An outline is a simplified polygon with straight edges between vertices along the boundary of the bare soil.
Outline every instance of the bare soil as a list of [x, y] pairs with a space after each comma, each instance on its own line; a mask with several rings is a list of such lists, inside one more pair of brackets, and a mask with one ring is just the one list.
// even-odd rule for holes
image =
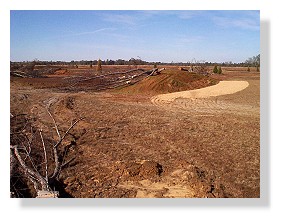
[[[173, 88], [164, 87], [170, 82], [166, 78], [159, 89], [156, 84], [150, 86], [153, 92], [149, 93], [146, 79], [125, 89], [102, 91], [91, 89], [92, 84], [96, 85], [96, 81], [81, 83], [80, 88], [72, 91], [66, 88], [69, 78], [82, 74], [83, 69], [93, 75], [89, 68], [68, 69], [64, 72], [59, 72], [46, 78], [21, 78], [11, 77], [10, 88], [11, 114], [25, 113], [33, 117], [37, 126], [43, 129], [45, 135], [52, 138], [57, 136], [50, 133], [53, 123], [46, 111], [45, 107], [48, 103], [52, 104], [51, 110], [62, 131], [66, 130], [72, 120], [84, 117], [72, 131], [73, 135], [70, 139], [75, 145], [71, 151], [77, 156], [62, 173], [60, 179], [65, 193], [72, 197], [131, 197], [235, 197], [260, 197], [260, 117], [259, 113], [260, 81], [260, 74], [256, 72], [246, 72], [246, 68], [223, 68], [223, 74], [206, 77], [200, 77], [200, 83], [188, 81], [187, 76], [182, 85], [195, 86], [201, 88], [223, 81], [245, 81], [249, 83], [248, 87], [236, 93], [200, 99], [178, 98], [168, 104], [160, 105], [151, 103], [151, 97], [157, 94], [158, 88], [161, 93], [173, 92]], [[172, 70], [177, 73], [178, 67], [167, 69], [165, 75], [169, 77]], [[111, 71], [123, 69], [111, 67]], [[176, 78], [181, 79], [182, 72]], [[162, 78], [158, 76], [150, 79]]]
[[165, 93], [177, 92], [202, 88], [213, 85], [217, 84], [219, 81], [213, 78], [206, 76], [195, 74], [191, 74], [191, 73], [172, 68], [169, 68], [164, 71], [162, 71], [160, 75], [152, 76], [146, 78], [134, 85], [129, 86], [122, 88], [114, 89], [110, 92], [117, 93], [115, 92], [134, 95], [144, 94], [142, 95], [155, 95]]

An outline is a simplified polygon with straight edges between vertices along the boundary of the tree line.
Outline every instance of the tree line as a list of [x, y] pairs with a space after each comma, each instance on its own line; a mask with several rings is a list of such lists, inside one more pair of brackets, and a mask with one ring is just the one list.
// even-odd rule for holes
[[27, 65], [33, 63], [33, 65], [58, 65], [58, 66], [67, 65], [68, 66], [88, 65], [92, 67], [93, 65], [97, 65], [99, 60], [101, 61], [101, 63], [102, 65], [176, 65], [176, 66], [191, 66], [191, 65], [199, 66], [199, 65], [214, 66], [217, 65], [217, 66], [223, 66], [223, 67], [235, 67], [235, 66], [239, 66], [239, 67], [259, 67], [260, 66], [260, 54], [256, 56], [249, 58], [245, 61], [244, 62], [234, 63], [231, 61], [217, 63], [218, 62], [196, 61], [188, 61], [188, 62], [174, 62], [166, 63], [166, 62], [148, 62], [141, 59], [132, 58], [128, 60], [124, 60], [124, 59], [111, 60], [112, 59], [100, 60], [100, 59], [99, 60], [77, 60], [77, 61], [73, 60], [72, 61], [41, 61], [36, 59], [32, 61], [13, 62], [12, 60], [10, 63], [11, 63], [11, 65], [16, 66]]

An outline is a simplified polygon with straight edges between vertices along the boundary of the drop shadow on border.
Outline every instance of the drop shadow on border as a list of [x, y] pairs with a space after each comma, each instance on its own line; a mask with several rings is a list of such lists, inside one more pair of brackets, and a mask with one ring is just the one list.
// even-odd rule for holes
[[69, 208], [77, 208], [81, 209], [93, 207], [97, 209], [109, 207], [110, 208], [123, 208], [121, 207], [133, 208], [150, 207], [177, 208], [185, 207], [196, 208], [204, 207], [202, 208], [228, 208], [249, 207], [256, 208], [261, 207], [266, 208], [270, 208], [270, 136], [270, 103], [271, 105], [270, 96], [270, 58], [271, 54], [270, 49], [270, 21], [261, 21], [261, 29], [260, 33], [261, 41], [261, 68], [260, 91], [261, 95], [260, 100], [260, 130], [260, 180], [260, 198], [218, 198], [205, 199], [195, 198], [191, 199], [171, 198], [137, 199], [123, 198], [115, 199], [117, 198], [94, 199], [66, 199], [62, 198], [58, 199], [20, 199], [20, 205], [24, 208], [52, 208], [56, 207]]

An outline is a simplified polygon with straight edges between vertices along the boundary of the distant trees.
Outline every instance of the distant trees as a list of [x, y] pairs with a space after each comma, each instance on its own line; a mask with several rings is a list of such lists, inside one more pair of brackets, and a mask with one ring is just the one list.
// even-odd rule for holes
[[140, 59], [141, 58], [138, 59], [132, 58], [126, 63], [129, 65], [134, 65], [137, 69], [138, 64], [139, 65], [149, 64], [147, 62]]
[[[140, 58], [132, 58], [128, 60], [123, 59], [111, 60], [112, 59], [101, 60], [101, 65], [132, 65], [136, 66], [141, 65], [152, 65], [156, 64], [157, 66], [162, 65], [186, 66], [194, 67], [195, 66], [206, 66], [211, 67], [216, 65], [218, 70], [218, 66], [227, 67], [248, 67], [248, 66], [252, 67], [256, 67], [257, 70], [259, 70], [260, 64], [260, 55], [258, 55], [253, 57], [249, 58], [243, 62], [237, 63], [233, 63], [232, 61], [228, 61], [219, 63], [215, 62], [200, 61], [194, 60], [186, 62], [177, 62], [173, 61], [169, 62], [149, 61], [145, 61]], [[91, 62], [93, 67], [97, 65], [99, 60], [92, 60], [94, 61], [86, 60], [82, 60], [74, 61], [76, 60], [68, 61], [43, 61], [35, 60], [33, 61], [29, 61], [15, 62], [11, 61], [11, 65], [14, 67], [19, 66], [25, 66], [33, 63], [38, 66], [39, 65], [58, 65], [56, 66], [68, 65], [72, 67], [75, 67], [80, 65], [89, 66], [91, 67]]]
[[31, 73], [32, 72], [33, 72], [37, 61], [35, 60], [27, 64], [26, 68], [27, 72]]
[[125, 65], [126, 63], [126, 61], [122, 59], [119, 59], [115, 61], [115, 65]]
[[256, 55], [258, 56], [254, 56], [250, 58], [249, 58], [245, 61], [245, 65], [246, 63], [248, 67], [256, 67], [256, 71], [259, 72], [260, 62], [260, 54]]
[[137, 59], [133, 58], [132, 57], [129, 61], [130, 65], [134, 65], [135, 67], [136, 69], [138, 64], [138, 63]]

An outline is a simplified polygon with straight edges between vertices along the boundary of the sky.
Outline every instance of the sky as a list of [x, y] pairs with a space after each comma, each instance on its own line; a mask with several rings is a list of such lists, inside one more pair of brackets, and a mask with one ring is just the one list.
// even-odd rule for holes
[[10, 61], [30, 61], [35, 59], [48, 61], [95, 60], [99, 58], [103, 60], [110, 59], [114, 60], [121, 59], [128, 60], [132, 58], [155, 62], [186, 62], [197, 61], [220, 62], [241, 62], [260, 53], [260, 11], [239, 10], [231, 11], [227, 10], [219, 11], [214, 10], [206, 11], [181, 11], [167, 11], [163, 10], [153, 11], [135, 11], [131, 10], [123, 11], [74, 11], [52, 11], [46, 10], [42, 11], [12, 10], [10, 14]]

